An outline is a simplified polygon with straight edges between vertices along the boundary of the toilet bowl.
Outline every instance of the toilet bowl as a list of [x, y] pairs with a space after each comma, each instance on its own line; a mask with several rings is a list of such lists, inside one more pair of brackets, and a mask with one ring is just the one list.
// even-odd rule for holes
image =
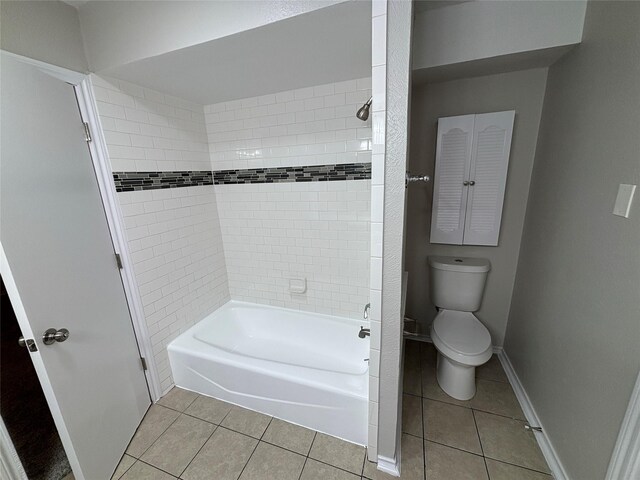
[[437, 379], [440, 386], [448, 395], [459, 400], [467, 400], [473, 397], [476, 391], [475, 380], [475, 368], [487, 362], [492, 356], [491, 338], [487, 329], [472, 313], [448, 310], [441, 310], [437, 315], [431, 327], [431, 338], [438, 352], [437, 367]]
[[429, 257], [431, 296], [432, 302], [440, 309], [431, 326], [431, 338], [438, 353], [437, 366], [437, 379], [440, 386], [448, 395], [459, 400], [467, 400], [473, 397], [476, 391], [475, 380], [475, 368], [485, 363], [492, 357], [491, 334], [472, 312], [479, 310], [487, 275], [490, 269], [489, 261], [484, 259], [461, 257]]

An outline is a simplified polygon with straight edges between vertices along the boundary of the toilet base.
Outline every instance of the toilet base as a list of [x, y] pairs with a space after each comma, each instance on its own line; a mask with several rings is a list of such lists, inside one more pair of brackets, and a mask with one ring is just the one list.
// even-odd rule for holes
[[438, 350], [437, 357], [437, 380], [439, 385], [445, 393], [454, 398], [462, 401], [472, 399], [476, 392], [475, 373], [475, 366], [464, 365], [454, 361], [443, 355]]

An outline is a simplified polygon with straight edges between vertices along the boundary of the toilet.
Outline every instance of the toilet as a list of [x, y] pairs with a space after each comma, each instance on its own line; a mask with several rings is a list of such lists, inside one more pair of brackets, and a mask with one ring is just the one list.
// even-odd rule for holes
[[478, 258], [433, 256], [428, 258], [430, 273], [431, 297], [432, 302], [439, 310], [431, 326], [431, 339], [438, 352], [437, 365], [437, 379], [440, 386], [449, 396], [459, 400], [468, 400], [474, 396], [476, 391], [475, 378], [475, 368], [487, 362], [492, 356], [491, 336], [488, 330], [475, 316], [472, 312], [477, 311], [481, 304], [486, 278], [491, 266], [489, 260]]

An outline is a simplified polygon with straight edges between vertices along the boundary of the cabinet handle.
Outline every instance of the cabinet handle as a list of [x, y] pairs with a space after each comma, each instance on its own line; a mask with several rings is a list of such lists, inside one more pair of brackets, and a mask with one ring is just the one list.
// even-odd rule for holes
[[467, 186], [471, 183], [468, 181], [463, 181], [463, 185], [465, 186]]
[[473, 180], [469, 182], [470, 187], [471, 186], [474, 186], [475, 184], [475, 180], [474, 182]]

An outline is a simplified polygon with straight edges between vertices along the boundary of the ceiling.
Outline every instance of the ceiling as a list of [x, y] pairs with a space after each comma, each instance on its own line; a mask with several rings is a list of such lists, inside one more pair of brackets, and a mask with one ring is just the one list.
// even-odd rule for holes
[[230, 100], [261, 95], [326, 83], [371, 76], [371, 3], [356, 0], [335, 5], [212, 41], [98, 72], [205, 105]]

